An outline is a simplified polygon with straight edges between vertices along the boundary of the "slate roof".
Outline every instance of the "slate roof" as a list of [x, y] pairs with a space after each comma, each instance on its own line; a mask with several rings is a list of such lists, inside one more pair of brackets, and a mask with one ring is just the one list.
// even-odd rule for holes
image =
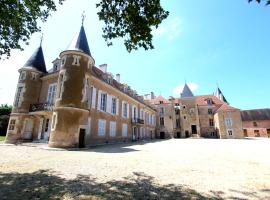
[[246, 110], [242, 110], [241, 112], [241, 116], [243, 121], [248, 121], [265, 120], [270, 120], [270, 109], [268, 108], [266, 109], [262, 109]]
[[221, 91], [219, 87], [217, 87], [217, 89], [215, 93], [215, 96], [218, 97], [218, 98], [226, 103], [228, 103], [225, 97]]
[[47, 73], [46, 66], [43, 53], [42, 47], [40, 46], [32, 55], [27, 61], [23, 67], [30, 67], [34, 68], [39, 71], [45, 73]]
[[83, 25], [82, 25], [79, 34], [75, 36], [70, 44], [66, 50], [74, 50], [82, 52], [90, 56], [91, 56], [91, 54], [88, 43], [87, 39]]
[[181, 98], [192, 97], [194, 96], [192, 92], [188, 86], [189, 85], [185, 84], [183, 90], [181, 94]]

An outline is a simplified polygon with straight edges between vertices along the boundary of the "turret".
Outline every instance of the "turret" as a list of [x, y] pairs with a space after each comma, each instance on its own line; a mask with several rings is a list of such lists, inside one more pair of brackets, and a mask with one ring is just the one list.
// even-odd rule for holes
[[52, 129], [49, 145], [53, 147], [66, 147], [79, 146], [79, 137], [86, 133], [86, 128], [88, 123], [91, 105], [90, 107], [90, 86], [91, 70], [94, 65], [94, 59], [92, 58], [85, 32], [83, 24], [80, 29], [79, 34], [75, 36], [68, 48], [62, 52], [60, 54], [61, 65], [58, 79], [57, 94], [55, 106], [53, 114]]
[[181, 94], [181, 98], [193, 97], [194, 96], [191, 90], [187, 84], [185, 83], [184, 87]]
[[229, 104], [226, 99], [222, 92], [221, 91], [219, 87], [217, 87], [215, 94], [216, 97], [222, 101], [228, 104]]

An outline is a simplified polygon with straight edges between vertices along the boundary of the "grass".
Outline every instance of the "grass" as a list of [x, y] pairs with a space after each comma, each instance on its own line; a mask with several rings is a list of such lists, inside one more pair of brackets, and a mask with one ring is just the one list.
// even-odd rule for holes
[[4, 141], [5, 140], [5, 136], [0, 136], [0, 141]]

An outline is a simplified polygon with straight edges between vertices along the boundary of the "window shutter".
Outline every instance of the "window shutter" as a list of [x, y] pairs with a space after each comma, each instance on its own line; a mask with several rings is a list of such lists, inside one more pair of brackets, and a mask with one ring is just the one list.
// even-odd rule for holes
[[129, 118], [129, 104], [127, 102], [127, 118]]
[[119, 99], [117, 97], [116, 102], [116, 115], [120, 114], [119, 113]]
[[92, 108], [95, 108], [96, 106], [96, 88], [93, 87], [92, 96]]
[[103, 91], [99, 90], [98, 93], [98, 105], [97, 109], [100, 110], [101, 96], [101, 92]]
[[106, 101], [107, 99], [106, 106], [106, 112], [111, 113], [111, 108], [112, 96], [108, 94], [107, 93], [107, 97]]
[[122, 100], [122, 117], [124, 117], [124, 102]]

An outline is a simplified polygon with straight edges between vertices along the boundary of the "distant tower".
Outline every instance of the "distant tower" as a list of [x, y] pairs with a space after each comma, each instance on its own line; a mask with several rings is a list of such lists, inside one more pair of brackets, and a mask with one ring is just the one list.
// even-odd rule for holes
[[[29, 113], [30, 105], [38, 102], [41, 88], [41, 82], [40, 78], [42, 75], [47, 73], [42, 47], [41, 44], [38, 48], [28, 60], [23, 67], [19, 69], [20, 76], [18, 81], [16, 93], [13, 106], [12, 112], [10, 118], [9, 124], [11, 124], [7, 132], [6, 142], [10, 143], [14, 143], [19, 139], [32, 139], [32, 133], [30, 129], [33, 129], [33, 125], [34, 121]], [[29, 129], [29, 133], [25, 130]]]
[[226, 103], [229, 104], [226, 99], [225, 97], [218, 86], [217, 87], [216, 92], [214, 94], [217, 98]]
[[187, 84], [185, 83], [184, 87], [180, 96], [181, 96], [181, 98], [193, 97], [194, 96], [191, 90]]
[[91, 77], [91, 70], [94, 65], [94, 60], [91, 55], [87, 39], [84, 28], [82, 23], [79, 34], [74, 38], [68, 48], [60, 54], [61, 64], [58, 80], [58, 88], [55, 106], [53, 113], [52, 130], [49, 142], [49, 146], [54, 147], [65, 147], [78, 146], [80, 134], [84, 134], [87, 128], [90, 111], [89, 101], [87, 102], [88, 91]]

